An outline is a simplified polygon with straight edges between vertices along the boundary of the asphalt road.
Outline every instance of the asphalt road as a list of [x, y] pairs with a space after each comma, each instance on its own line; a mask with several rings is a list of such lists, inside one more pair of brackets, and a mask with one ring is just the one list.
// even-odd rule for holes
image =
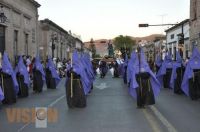
[[[177, 95], [173, 94], [171, 90], [163, 88], [159, 96], [156, 100], [156, 105], [148, 107], [145, 109], [136, 109], [136, 101], [128, 94], [128, 90], [127, 86], [123, 84], [122, 78], [113, 78], [109, 75], [103, 79], [97, 78], [94, 85], [94, 89], [92, 93], [87, 98], [87, 107], [83, 109], [68, 109], [66, 101], [64, 84], [65, 80], [61, 82], [56, 90], [44, 90], [44, 92], [40, 94], [36, 94], [30, 91], [30, 97], [23, 99], [18, 99], [17, 103], [13, 105], [0, 105], [0, 132], [69, 132], [169, 132], [200, 132], [200, 101], [192, 101], [187, 97], [183, 95]], [[36, 128], [34, 123], [24, 123], [20, 122], [9, 123], [8, 116], [6, 110], [10, 108], [27, 108], [31, 109], [36, 107], [48, 107], [56, 109], [58, 112], [58, 119], [56, 123], [48, 123], [46, 128]]]

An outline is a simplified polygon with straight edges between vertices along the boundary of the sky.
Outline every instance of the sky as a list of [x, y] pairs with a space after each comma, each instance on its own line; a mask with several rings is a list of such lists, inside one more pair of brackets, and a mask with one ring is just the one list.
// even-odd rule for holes
[[89, 41], [91, 38], [96, 39], [112, 39], [119, 35], [125, 35], [137, 37], [141, 37], [146, 36], [152, 34], [164, 34], [164, 30], [166, 30], [169, 26], [161, 27], [157, 27], [139, 28], [138, 25], [140, 23], [159, 24], [174, 23], [180, 22], [184, 20], [189, 18], [190, 6], [190, 0], [35, 0], [41, 4], [41, 6], [39, 9], [39, 19], [41, 20], [47, 18], [51, 20], [57, 24], [62, 27], [67, 31], [71, 30], [74, 34], [80, 35], [83, 41]]

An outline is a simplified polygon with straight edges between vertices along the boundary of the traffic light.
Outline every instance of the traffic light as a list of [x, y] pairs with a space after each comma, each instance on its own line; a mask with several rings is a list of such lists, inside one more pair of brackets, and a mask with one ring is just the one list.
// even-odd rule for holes
[[179, 37], [179, 44], [184, 44], [184, 34], [180, 34]]
[[149, 27], [149, 24], [139, 24], [139, 27]]

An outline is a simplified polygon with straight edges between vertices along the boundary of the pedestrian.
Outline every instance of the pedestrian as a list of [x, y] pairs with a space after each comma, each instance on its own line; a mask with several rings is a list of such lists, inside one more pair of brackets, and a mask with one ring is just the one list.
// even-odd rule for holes
[[200, 79], [199, 81], [200, 73], [200, 54], [197, 48], [198, 47], [194, 47], [192, 55], [190, 59], [187, 64], [184, 75], [182, 83], [182, 89], [186, 95], [190, 97], [192, 100], [196, 100], [200, 98]]
[[51, 58], [49, 56], [48, 58], [46, 68], [46, 84], [48, 89], [56, 89], [56, 87], [60, 81], [61, 80], [57, 72], [54, 64]]
[[16, 98], [19, 91], [18, 83], [17, 82], [16, 75], [14, 71], [8, 58], [8, 54], [5, 52], [3, 56], [2, 64], [2, 68], [0, 73], [1, 77], [0, 80], [1, 78], [1, 84], [2, 90], [4, 94], [4, 100], [2, 100], [2, 103], [5, 104], [12, 104], [17, 102], [17, 98]]
[[23, 98], [24, 97], [28, 97], [29, 93], [29, 88], [30, 84], [29, 75], [26, 67], [23, 61], [23, 59], [21, 55], [19, 58], [19, 61], [15, 69], [15, 71], [17, 79], [19, 85], [19, 89], [18, 96]]
[[170, 53], [168, 53], [165, 57], [164, 61], [162, 63], [161, 67], [160, 67], [158, 72], [156, 76], [158, 80], [159, 80], [161, 85], [165, 88], [171, 88], [170, 86], [170, 82], [172, 73], [173, 63], [172, 57]]
[[123, 73], [123, 76], [124, 84], [127, 84], [127, 74], [128, 60], [128, 55], [126, 53], [123, 65], [123, 71], [122, 69]]
[[182, 81], [184, 73], [183, 59], [182, 58], [180, 55], [180, 54], [177, 50], [176, 52], [176, 60], [173, 64], [173, 68], [170, 82], [170, 87], [173, 88], [175, 94], [182, 94], [183, 92], [181, 88]]
[[42, 65], [40, 61], [39, 55], [37, 55], [35, 59], [35, 60], [33, 68], [33, 91], [41, 93], [39, 92], [42, 92], [43, 88], [43, 86], [45, 79], [45, 73]]
[[150, 68], [145, 58], [145, 55], [142, 49], [139, 48], [138, 51], [138, 57], [136, 57], [135, 64], [133, 65], [134, 71], [133, 69], [132, 75], [130, 89], [129, 91], [131, 95], [137, 99], [137, 107], [139, 108], [143, 108], [147, 105], [151, 105], [155, 104], [155, 97], [159, 94], [160, 90], [161, 87], [159, 82], [156, 78], [155, 75]]

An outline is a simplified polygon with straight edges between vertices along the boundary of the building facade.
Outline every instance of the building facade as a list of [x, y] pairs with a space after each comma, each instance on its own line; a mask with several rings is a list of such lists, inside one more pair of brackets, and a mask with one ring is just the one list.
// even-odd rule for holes
[[191, 53], [190, 52], [190, 28], [189, 19], [187, 19], [170, 28], [165, 31], [166, 33], [166, 39], [167, 49], [172, 55], [174, 60], [176, 57], [176, 51], [178, 51], [178, 49], [181, 55], [184, 59], [187, 57], [189, 57]]
[[72, 50], [73, 49], [77, 49], [80, 51], [82, 51], [83, 47], [84, 46], [82, 41], [78, 38], [74, 37], [74, 34], [73, 36], [69, 30], [69, 33], [64, 29], [52, 21], [48, 19], [44, 19], [39, 22], [39, 52], [42, 60], [43, 58], [43, 60], [49, 56], [50, 56], [54, 58], [65, 59], [63, 58], [69, 59], [70, 55], [70, 53]]
[[1, 10], [1, 17], [3, 13], [5, 17], [5, 21], [0, 20], [0, 51], [2, 55], [4, 51], [8, 52], [10, 58], [12, 62], [15, 62], [18, 55], [29, 55], [33, 56], [36, 54], [38, 45], [38, 33], [37, 35], [38, 27], [38, 9], [40, 6], [40, 4], [33, 0], [0, 0]]
[[198, 45], [200, 48], [200, 0], [190, 0], [190, 37], [191, 49], [194, 45]]

